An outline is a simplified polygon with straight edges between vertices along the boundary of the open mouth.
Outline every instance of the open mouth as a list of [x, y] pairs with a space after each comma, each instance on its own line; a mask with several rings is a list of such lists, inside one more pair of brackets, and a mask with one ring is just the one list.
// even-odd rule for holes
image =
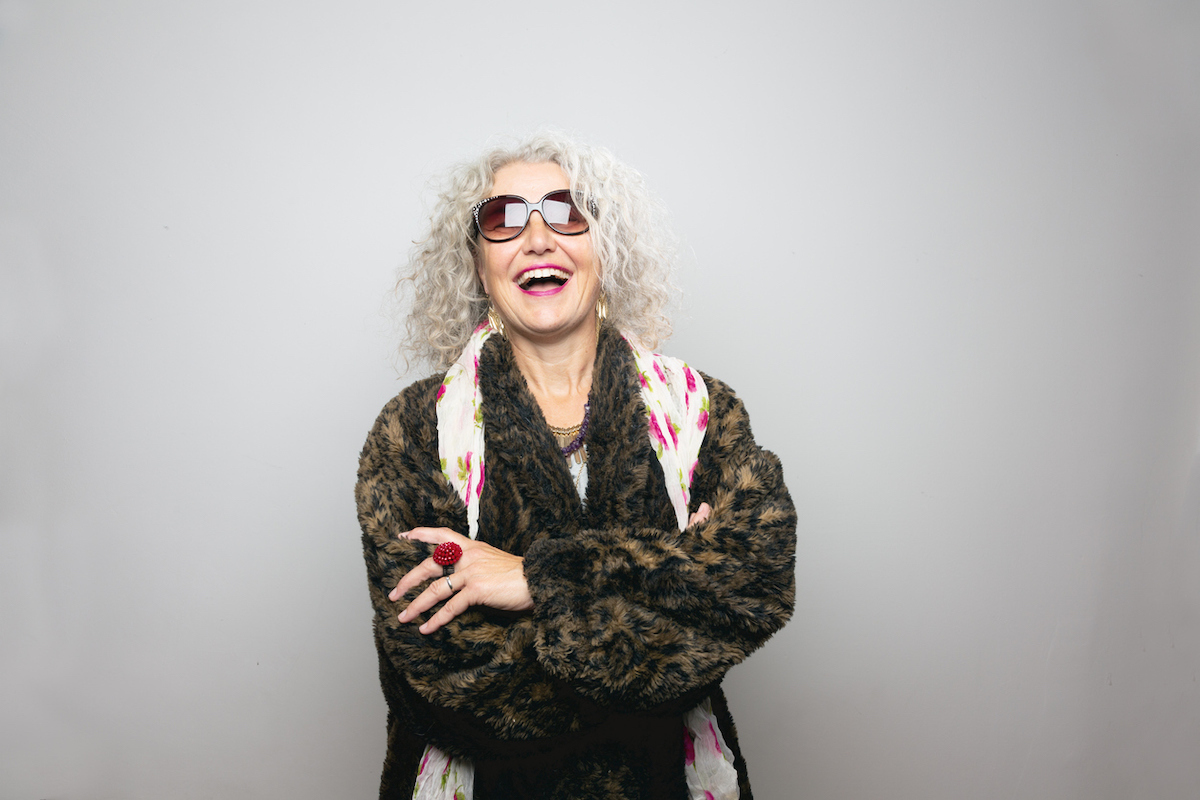
[[556, 267], [540, 267], [524, 271], [517, 279], [518, 287], [525, 291], [538, 292], [550, 291], [562, 287], [571, 278], [571, 273], [564, 269]]

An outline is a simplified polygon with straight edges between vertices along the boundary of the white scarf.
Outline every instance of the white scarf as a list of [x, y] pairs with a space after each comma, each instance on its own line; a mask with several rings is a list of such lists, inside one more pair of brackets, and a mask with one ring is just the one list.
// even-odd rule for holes
[[[663, 472], [667, 489], [681, 531], [687, 528], [691, 481], [707, 426], [709, 406], [707, 389], [702, 379], [682, 361], [655, 353], [642, 353], [629, 339], [641, 386], [640, 394], [647, 412], [647, 431]], [[441, 470], [467, 508], [469, 537], [475, 539], [478, 534], [479, 501], [485, 480], [482, 396], [479, 384], [479, 358], [484, 343], [494, 331], [487, 321], [474, 331], [465, 349], [443, 378], [436, 402]], [[721, 734], [708, 698], [685, 715], [685, 773], [692, 800], [737, 800], [739, 793], [732, 755]], [[470, 800], [473, 792], [473, 765], [466, 759], [451, 757], [428, 744], [420, 765], [413, 797], [417, 800]]]

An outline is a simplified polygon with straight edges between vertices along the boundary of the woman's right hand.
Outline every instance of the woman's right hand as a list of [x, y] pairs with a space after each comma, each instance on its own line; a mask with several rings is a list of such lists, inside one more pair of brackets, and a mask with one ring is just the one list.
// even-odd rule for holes
[[691, 513], [688, 522], [688, 527], [691, 527], [706, 520], [711, 512], [711, 507], [707, 502], [702, 502], [695, 512]]
[[398, 620], [404, 624], [440, 602], [445, 601], [442, 608], [417, 629], [423, 634], [431, 634], [473, 605], [483, 605], [500, 610], [521, 611], [533, 609], [533, 602], [524, 574], [524, 559], [482, 542], [475, 541], [447, 528], [420, 527], [400, 534], [401, 538], [435, 544], [452, 542], [461, 546], [462, 554], [451, 575], [445, 576], [443, 568], [429, 557], [407, 573], [388, 596], [394, 602], [399, 601], [407, 591], [426, 581], [431, 582], [399, 615]]

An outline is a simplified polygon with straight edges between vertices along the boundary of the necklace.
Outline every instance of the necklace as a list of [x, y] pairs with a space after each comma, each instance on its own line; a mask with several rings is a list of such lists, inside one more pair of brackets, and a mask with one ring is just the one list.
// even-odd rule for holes
[[574, 456], [575, 463], [586, 463], [586, 450], [583, 446], [590, 420], [590, 403], [586, 403], [584, 417], [581, 423], [567, 428], [561, 428], [553, 426], [549, 426], [551, 432], [554, 436], [563, 456], [568, 457]]

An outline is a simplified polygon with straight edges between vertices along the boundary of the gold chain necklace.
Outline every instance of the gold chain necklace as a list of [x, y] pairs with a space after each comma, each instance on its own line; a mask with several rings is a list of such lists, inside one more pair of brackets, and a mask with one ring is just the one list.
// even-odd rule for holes
[[553, 426], [548, 426], [555, 439], [564, 457], [573, 458], [577, 464], [585, 464], [587, 458], [586, 449], [583, 445], [583, 440], [586, 435], [590, 417], [590, 402], [585, 407], [584, 419], [578, 424], [564, 428]]

